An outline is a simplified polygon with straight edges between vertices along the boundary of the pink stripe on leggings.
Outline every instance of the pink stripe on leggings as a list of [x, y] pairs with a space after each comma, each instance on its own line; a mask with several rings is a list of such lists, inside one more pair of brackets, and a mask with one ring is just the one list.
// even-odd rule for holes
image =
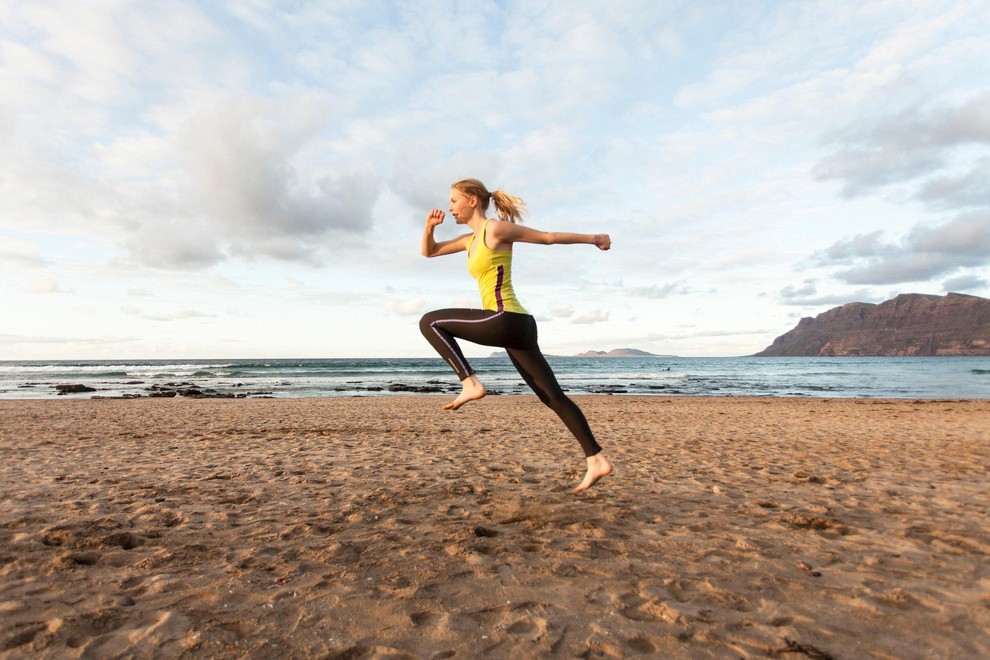
[[459, 350], [447, 340], [443, 333], [439, 332], [436, 326], [439, 323], [468, 323], [472, 324], [488, 322], [503, 314], [501, 310], [492, 316], [476, 320], [452, 319], [438, 319], [431, 322], [430, 326], [441, 340], [448, 348], [453, 356], [458, 359], [461, 366], [460, 370], [469, 374], [471, 371], [470, 366], [460, 356]]

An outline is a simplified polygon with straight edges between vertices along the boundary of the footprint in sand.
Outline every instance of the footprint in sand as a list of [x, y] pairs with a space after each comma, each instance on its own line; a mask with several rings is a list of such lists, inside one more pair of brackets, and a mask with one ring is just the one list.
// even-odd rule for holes
[[548, 626], [548, 621], [539, 617], [533, 617], [519, 620], [511, 624], [507, 629], [510, 634], [520, 639], [528, 641], [537, 641], [546, 634]]
[[651, 641], [645, 637], [641, 636], [639, 636], [626, 640], [626, 643], [633, 652], [639, 654], [651, 654], [657, 652], [657, 646]]
[[440, 618], [436, 613], [422, 611], [424, 612], [416, 612], [410, 615], [410, 619], [413, 624], [418, 627], [436, 625]]
[[70, 552], [56, 559], [53, 563], [53, 568], [57, 569], [62, 568], [78, 566], [92, 566], [98, 563], [101, 558], [101, 554], [94, 552]]
[[0, 641], [0, 649], [7, 651], [12, 650], [30, 643], [41, 634], [46, 631], [48, 626], [44, 624], [36, 623], [23, 627], [12, 635], [4, 640]]
[[125, 550], [131, 550], [143, 544], [144, 540], [140, 537], [134, 534], [127, 532], [114, 532], [104, 536], [97, 540], [97, 544], [103, 546], [114, 546], [119, 547]]

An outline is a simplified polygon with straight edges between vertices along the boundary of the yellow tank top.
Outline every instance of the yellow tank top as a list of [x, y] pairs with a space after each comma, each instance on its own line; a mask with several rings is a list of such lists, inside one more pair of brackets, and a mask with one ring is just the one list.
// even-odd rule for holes
[[503, 311], [524, 314], [528, 313], [518, 301], [512, 287], [511, 276], [512, 250], [493, 250], [487, 247], [485, 240], [488, 219], [482, 227], [480, 243], [471, 252], [475, 237], [472, 236], [468, 243], [468, 271], [478, 282], [484, 309], [499, 312]]

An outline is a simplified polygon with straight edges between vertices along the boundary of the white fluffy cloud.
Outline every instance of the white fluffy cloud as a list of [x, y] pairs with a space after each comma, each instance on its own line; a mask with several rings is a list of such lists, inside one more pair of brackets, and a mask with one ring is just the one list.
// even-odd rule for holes
[[[840, 149], [817, 165], [814, 172], [822, 179], [837, 179], [843, 181], [845, 195], [854, 196], [893, 184], [925, 179], [919, 196], [934, 204], [943, 205], [961, 197], [965, 204], [975, 201], [977, 194], [986, 191], [985, 179], [978, 180], [977, 172], [986, 173], [987, 158], [984, 154], [975, 158], [962, 156], [968, 173], [954, 177], [941, 173], [953, 165], [953, 152], [969, 147], [978, 147], [977, 154], [990, 152], [990, 92], [984, 92], [957, 105], [948, 106], [943, 103], [911, 105], [890, 113], [860, 121], [838, 132], [834, 139], [842, 145]], [[984, 197], [983, 204], [990, 204], [990, 198]]]
[[835, 276], [849, 284], [897, 284], [932, 280], [955, 273], [964, 268], [976, 268], [990, 265], [990, 212], [980, 211], [965, 214], [941, 225], [918, 224], [899, 242], [887, 242], [880, 231], [841, 240], [828, 248], [820, 255], [824, 264], [850, 266], [836, 271]]
[[387, 309], [393, 313], [400, 316], [419, 316], [423, 311], [425, 302], [421, 299], [414, 299], [410, 300], [398, 301], [393, 300], [386, 302]]
[[58, 283], [50, 277], [43, 276], [35, 279], [30, 288], [30, 292], [36, 294], [47, 294], [56, 293], [60, 291]]

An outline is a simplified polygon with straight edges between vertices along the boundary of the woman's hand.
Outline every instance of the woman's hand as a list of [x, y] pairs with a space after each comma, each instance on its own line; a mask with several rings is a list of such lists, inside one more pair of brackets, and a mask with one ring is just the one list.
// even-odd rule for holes
[[421, 254], [426, 257], [436, 257], [466, 250], [468, 242], [474, 233], [468, 233], [455, 238], [437, 243], [434, 237], [434, 228], [444, 221], [445, 213], [439, 209], [432, 209], [427, 216], [421, 244]]
[[605, 251], [610, 249], [611, 243], [610, 238], [608, 234], [596, 234], [594, 237], [594, 245], [601, 250]]
[[439, 209], [434, 209], [427, 215], [426, 222], [427, 227], [435, 227], [443, 222], [445, 217], [445, 213]]

